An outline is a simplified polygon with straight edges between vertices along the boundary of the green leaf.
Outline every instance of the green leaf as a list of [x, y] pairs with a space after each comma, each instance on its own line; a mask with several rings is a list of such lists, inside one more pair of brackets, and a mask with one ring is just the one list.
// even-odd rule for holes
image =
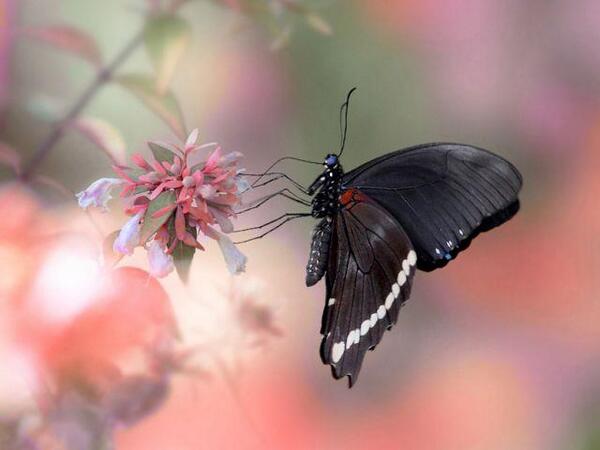
[[44, 122], [58, 122], [65, 114], [66, 106], [63, 100], [58, 99], [54, 97], [43, 94], [34, 94], [26, 101], [25, 105], [26, 109], [36, 118]]
[[179, 105], [175, 97], [170, 90], [161, 95], [156, 91], [156, 82], [152, 77], [136, 74], [131, 74], [114, 78], [121, 86], [127, 89], [138, 98], [155, 113], [175, 132], [177, 136], [184, 140], [186, 136], [183, 116]]
[[172, 216], [172, 212], [164, 214], [157, 218], [151, 217], [154, 213], [170, 205], [175, 206], [176, 198], [175, 192], [171, 191], [166, 191], [161, 193], [158, 197], [150, 202], [146, 211], [140, 233], [141, 243], [147, 242], [150, 237], [155, 234], [158, 229]]
[[92, 142], [108, 156], [114, 164], [124, 164], [126, 159], [126, 145], [122, 136], [118, 129], [107, 122], [101, 119], [89, 117], [83, 117], [71, 122], [70, 126], [76, 130]]
[[67, 52], [79, 56], [93, 65], [99, 67], [102, 65], [102, 56], [94, 38], [81, 29], [66, 25], [35, 27], [25, 29], [24, 32], [27, 36], [34, 38]]
[[322, 35], [329, 36], [333, 34], [333, 31], [331, 26], [324, 18], [317, 14], [313, 12], [309, 12], [305, 14], [305, 19], [308, 25], [316, 31]]
[[174, 154], [172, 151], [158, 143], [154, 142], [148, 142], [148, 145], [156, 161], [160, 162], [165, 161], [172, 163], [174, 162]]
[[[177, 272], [179, 276], [183, 282], [187, 282], [193, 257], [195, 253], [196, 249], [187, 245], [180, 241], [179, 241], [172, 254], [174, 264]], [[188, 228], [188, 231], [196, 238], [196, 230]]]
[[177, 64], [183, 55], [191, 37], [191, 29], [188, 23], [183, 19], [173, 15], [167, 14], [163, 14], [155, 17], [151, 17], [147, 23], [144, 30], [144, 42], [149, 55], [155, 67], [157, 76], [156, 81], [156, 87], [158, 92], [162, 94], [165, 93], [174, 75]]

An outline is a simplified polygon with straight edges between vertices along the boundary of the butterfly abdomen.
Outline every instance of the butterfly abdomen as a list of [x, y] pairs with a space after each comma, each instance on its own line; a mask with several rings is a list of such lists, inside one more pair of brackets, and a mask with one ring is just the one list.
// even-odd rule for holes
[[328, 260], [329, 247], [331, 238], [332, 226], [332, 219], [329, 217], [324, 217], [315, 227], [313, 233], [309, 259], [306, 269], [306, 285], [309, 287], [317, 283], [325, 274]]

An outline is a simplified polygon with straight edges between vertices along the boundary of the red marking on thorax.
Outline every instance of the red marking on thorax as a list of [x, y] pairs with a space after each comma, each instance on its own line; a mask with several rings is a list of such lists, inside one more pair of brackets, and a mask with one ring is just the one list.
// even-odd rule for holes
[[341, 194], [340, 199], [341, 204], [345, 206], [352, 202], [367, 201], [368, 199], [364, 194], [357, 189], [351, 188], [346, 190]]

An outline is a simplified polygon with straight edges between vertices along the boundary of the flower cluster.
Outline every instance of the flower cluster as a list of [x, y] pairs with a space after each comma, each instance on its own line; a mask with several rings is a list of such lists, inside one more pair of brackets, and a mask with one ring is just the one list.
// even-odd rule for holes
[[238, 165], [243, 154], [236, 152], [223, 154], [221, 147], [216, 144], [197, 145], [198, 131], [194, 129], [183, 147], [170, 144], [149, 142], [153, 157], [146, 159], [140, 154], [135, 154], [131, 157], [135, 167], [112, 166], [119, 178], [101, 178], [77, 195], [81, 208], [93, 206], [105, 209], [112, 189], [116, 186], [121, 186], [121, 196], [126, 202], [125, 212], [131, 217], [119, 232], [113, 244], [114, 252], [121, 255], [131, 255], [135, 247], [142, 245], [147, 248], [151, 274], [160, 277], [165, 276], [176, 267], [184, 279], [195, 250], [205, 250], [198, 240], [199, 234], [218, 241], [230, 272], [236, 274], [245, 271], [246, 258], [226, 234], [234, 230], [231, 219], [235, 217], [234, 207], [241, 203], [241, 194], [250, 187]]

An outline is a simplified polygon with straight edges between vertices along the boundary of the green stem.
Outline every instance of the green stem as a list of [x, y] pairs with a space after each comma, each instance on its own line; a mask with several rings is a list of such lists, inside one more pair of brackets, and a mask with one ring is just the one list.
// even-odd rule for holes
[[111, 80], [115, 72], [130, 56], [139, 46], [143, 41], [143, 30], [136, 34], [108, 65], [98, 71], [97, 75], [92, 82], [66, 114], [64, 118], [60, 120], [54, 125], [46, 139], [40, 144], [35, 153], [20, 175], [21, 180], [28, 181], [41, 164], [64, 135], [69, 126], [81, 113], [104, 85]]

